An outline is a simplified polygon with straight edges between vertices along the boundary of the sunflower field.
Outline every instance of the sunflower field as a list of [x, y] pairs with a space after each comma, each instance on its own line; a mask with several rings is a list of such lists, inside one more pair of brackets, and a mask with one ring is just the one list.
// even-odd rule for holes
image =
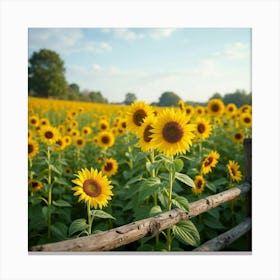
[[[206, 106], [190, 106], [180, 100], [177, 107], [153, 107], [139, 100], [128, 106], [42, 99], [28, 97], [28, 247], [91, 235], [123, 225], [160, 214], [176, 207], [189, 212], [189, 203], [239, 185], [244, 181], [244, 161], [243, 140], [252, 134], [252, 105], [244, 105], [238, 109], [233, 103], [225, 105], [221, 99], [211, 99]], [[242, 221], [246, 216], [246, 197], [240, 197], [189, 220], [181, 222], [151, 237], [146, 237], [127, 245], [114, 249], [121, 251], [191, 251], [200, 244], [230, 229]], [[245, 236], [231, 245], [231, 250], [247, 250]]]

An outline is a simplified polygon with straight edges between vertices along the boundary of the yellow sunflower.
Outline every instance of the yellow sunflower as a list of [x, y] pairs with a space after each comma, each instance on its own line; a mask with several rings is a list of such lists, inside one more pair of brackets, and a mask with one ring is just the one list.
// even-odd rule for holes
[[111, 198], [113, 196], [111, 183], [106, 176], [101, 173], [103, 172], [98, 172], [98, 170], [92, 168], [89, 170], [86, 168], [79, 171], [75, 175], [77, 178], [71, 181], [77, 185], [71, 189], [75, 191], [74, 195], [79, 197], [78, 202], [84, 200], [87, 205], [88, 203], [90, 207], [98, 208], [102, 209], [102, 207], [107, 206], [108, 202]]
[[143, 122], [145, 118], [153, 113], [152, 108], [147, 104], [141, 101], [137, 102], [135, 102], [131, 104], [128, 110], [127, 115], [127, 127], [133, 132], [138, 133], [139, 131], [139, 129]]
[[209, 138], [210, 135], [212, 131], [212, 127], [210, 123], [207, 119], [199, 117], [196, 119], [195, 126], [195, 133], [198, 138], [203, 140]]
[[180, 110], [184, 111], [185, 109], [185, 104], [183, 100], [181, 98], [178, 102], [178, 107], [179, 105]]
[[74, 141], [75, 146], [81, 148], [85, 146], [86, 144], [86, 142], [83, 137], [78, 136], [78, 137], [75, 138]]
[[71, 145], [72, 140], [70, 136], [67, 135], [63, 137], [63, 141], [65, 144], [67, 146]]
[[90, 135], [92, 133], [92, 129], [90, 127], [86, 126], [82, 128], [82, 134], [86, 136], [86, 135]]
[[56, 142], [55, 141], [54, 148], [55, 150], [60, 151], [64, 150], [67, 145], [65, 142], [65, 141], [64, 137], [59, 138]]
[[206, 174], [212, 171], [212, 168], [216, 166], [218, 162], [218, 160], [220, 156], [216, 151], [211, 151], [204, 160], [201, 168], [202, 174]]
[[194, 182], [195, 186], [195, 187], [192, 188], [192, 192], [197, 195], [201, 194], [203, 192], [205, 185], [205, 181], [203, 177], [204, 176], [198, 175], [195, 178]]
[[28, 181], [31, 190], [32, 192], [36, 192], [42, 189], [43, 187], [43, 185], [41, 181], [35, 180], [31, 179], [33, 180], [29, 180], [29, 183]]
[[195, 136], [193, 133], [195, 126], [192, 124], [188, 124], [189, 118], [185, 113], [175, 109], [171, 108], [162, 111], [155, 120], [153, 125], [153, 129], [151, 129], [152, 137], [152, 144], [161, 152], [169, 156], [176, 155], [174, 154], [184, 153], [189, 150], [189, 149], [192, 144], [192, 140]]
[[47, 144], [53, 144], [60, 138], [60, 134], [58, 130], [54, 127], [47, 125], [46, 126], [42, 126], [42, 128], [40, 130], [41, 137], [41, 141]]
[[102, 148], [106, 149], [112, 147], [114, 145], [115, 141], [115, 137], [113, 133], [109, 131], [102, 131], [97, 135], [98, 139], [97, 144]]
[[197, 105], [194, 109], [195, 115], [199, 116], [200, 115], [204, 114], [205, 110], [203, 106], [198, 105], [198, 107]]
[[185, 107], [185, 111], [186, 115], [191, 116], [194, 114], [194, 110], [193, 106], [189, 105], [186, 105]]
[[244, 137], [243, 133], [241, 132], [236, 132], [233, 136], [232, 138], [234, 142], [239, 143], [243, 143]]
[[39, 119], [37, 115], [32, 115], [34, 116], [30, 116], [29, 119], [29, 125], [35, 127], [39, 125]]
[[207, 105], [208, 113], [213, 116], [219, 116], [223, 115], [225, 107], [223, 101], [221, 99], [215, 98], [209, 101]]
[[236, 114], [238, 110], [235, 104], [234, 103], [231, 103], [227, 104], [227, 105], [225, 109], [227, 115], [231, 116]]
[[154, 148], [152, 140], [152, 138], [153, 132], [152, 134], [153, 125], [152, 125], [155, 119], [155, 117], [154, 116], [150, 116], [145, 118], [139, 130], [138, 136], [139, 140], [139, 144], [142, 151], [147, 152]]
[[247, 127], [251, 127], [252, 125], [252, 115], [249, 113], [242, 113], [240, 117], [241, 122], [243, 125], [243, 126]]
[[108, 121], [106, 120], [100, 120], [98, 124], [99, 130], [103, 131], [108, 130], [110, 126]]
[[107, 159], [101, 168], [103, 174], [108, 175], [106, 176], [110, 177], [116, 174], [118, 169], [118, 163], [115, 159], [111, 158]]
[[45, 118], [41, 118], [40, 121], [40, 125], [43, 126], [49, 126], [50, 124], [50, 123], [49, 119]]
[[39, 146], [37, 142], [38, 141], [34, 141], [36, 140], [30, 138], [29, 140], [28, 138], [28, 158], [32, 158], [37, 154], [39, 150]]
[[239, 182], [242, 178], [242, 175], [240, 170], [238, 169], [240, 168], [239, 164], [234, 161], [230, 160], [229, 159], [229, 163], [227, 165], [228, 172], [232, 180], [235, 181]]

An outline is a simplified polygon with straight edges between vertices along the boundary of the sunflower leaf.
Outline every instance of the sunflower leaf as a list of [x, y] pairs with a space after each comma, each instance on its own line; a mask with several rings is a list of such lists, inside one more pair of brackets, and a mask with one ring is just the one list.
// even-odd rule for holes
[[106, 212], [102, 210], [91, 210], [91, 214], [93, 217], [106, 218], [104, 219], [108, 218], [116, 220], [115, 219], [113, 216]]
[[194, 181], [187, 175], [185, 174], [176, 172], [175, 175], [175, 179], [176, 179], [191, 187], [195, 187]]
[[88, 223], [87, 225], [86, 219], [80, 218], [82, 219], [77, 219], [72, 222], [69, 228], [69, 234], [70, 236], [79, 231], [82, 231], [88, 228]]
[[72, 205], [66, 201], [62, 200], [56, 200], [58, 201], [53, 201], [53, 204], [58, 207], [72, 207]]
[[174, 160], [174, 164], [175, 170], [176, 172], [180, 172], [183, 168], [184, 167], [184, 163], [183, 160], [182, 160], [178, 158]]
[[183, 221], [178, 223], [172, 227], [175, 238], [181, 242], [188, 245], [195, 246], [195, 247], [199, 245], [200, 241], [200, 236], [198, 231], [194, 224], [189, 220], [185, 221]]
[[189, 211], [189, 203], [187, 199], [185, 197], [181, 196], [177, 196], [173, 199], [172, 200], [172, 204], [177, 207], [187, 212]]

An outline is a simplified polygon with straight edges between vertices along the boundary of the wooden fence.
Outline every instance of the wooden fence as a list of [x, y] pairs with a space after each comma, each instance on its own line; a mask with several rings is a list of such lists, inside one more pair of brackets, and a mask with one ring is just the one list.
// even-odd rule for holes
[[[238, 187], [231, 188], [227, 190], [214, 195], [209, 196], [203, 199], [190, 203], [190, 208], [188, 213], [178, 208], [158, 215], [153, 217], [141, 220], [103, 232], [86, 237], [82, 237], [48, 244], [33, 246], [30, 251], [68, 252], [69, 251], [73, 252], [100, 251], [108, 251], [123, 245], [125, 245], [148, 236], [154, 236], [161, 231], [171, 227], [181, 221], [190, 219], [200, 214], [208, 211], [245, 193], [247, 196], [247, 209], [250, 217], [251, 215], [251, 172], [252, 168], [251, 153], [251, 138], [244, 139], [244, 148], [245, 182]], [[230, 230], [210, 240], [198, 247], [192, 251], [217, 251], [225, 248], [251, 229], [251, 218], [247, 217], [243, 222]]]

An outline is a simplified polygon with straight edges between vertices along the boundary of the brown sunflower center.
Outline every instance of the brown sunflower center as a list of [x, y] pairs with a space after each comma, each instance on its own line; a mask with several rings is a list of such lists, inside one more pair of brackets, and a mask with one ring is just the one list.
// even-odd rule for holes
[[144, 136], [143, 134], [144, 141], [148, 143], [149, 142], [152, 140], [152, 137], [151, 137], [153, 133], [151, 132], [152, 128], [152, 127], [153, 126], [149, 125], [145, 128], [144, 132]]
[[241, 133], [237, 133], [236, 135], [235, 133], [235, 139], [239, 140], [243, 138], [242, 137]]
[[105, 170], [107, 171], [111, 171], [113, 168], [113, 164], [111, 162], [107, 162], [104, 167]]
[[46, 131], [45, 134], [44, 134], [47, 139], [52, 139], [54, 137], [54, 133], [51, 131]]
[[233, 168], [231, 168], [231, 172], [233, 176], [236, 176], [236, 170]]
[[32, 144], [28, 144], [28, 154], [32, 153], [34, 150], [34, 146]]
[[206, 129], [206, 127], [203, 123], [199, 123], [197, 127], [198, 132], [200, 133], [204, 133]]
[[144, 118], [147, 116], [146, 112], [142, 109], [140, 109], [136, 111], [133, 116], [133, 120], [134, 124], [138, 125], [136, 126], [141, 126], [142, 123]]
[[31, 119], [31, 124], [36, 124], [37, 123], [36, 119]]
[[211, 165], [211, 164], [213, 161], [213, 157], [210, 157], [206, 159], [204, 165], [206, 167], [210, 165]]
[[122, 122], [121, 126], [124, 128], [126, 128], [126, 122]]
[[172, 121], [167, 123], [166, 123], [163, 128], [162, 133], [164, 140], [165, 140], [170, 143], [175, 143], [180, 141], [183, 136], [183, 129], [180, 124], [174, 121]]
[[233, 112], [234, 108], [233, 110], [233, 107], [229, 107], [229, 111], [232, 112]]
[[220, 106], [216, 103], [212, 104], [211, 108], [212, 112], [218, 112], [220, 110]]
[[250, 123], [251, 121], [252, 120], [248, 117], [244, 118], [244, 120], [245, 123]]
[[188, 114], [192, 113], [191, 112], [191, 111], [188, 107], [186, 110], [187, 115]]
[[77, 143], [79, 146], [82, 145], [83, 145], [83, 140], [79, 139], [78, 138]]
[[110, 141], [110, 137], [106, 136], [103, 136], [101, 139], [102, 143], [104, 144], [108, 144]]
[[56, 141], [56, 145], [61, 146], [63, 145], [61, 144], [63, 144], [61, 139], [60, 139]]
[[197, 189], [201, 189], [203, 184], [202, 180], [198, 180], [196, 186]]
[[83, 184], [83, 189], [86, 194], [91, 197], [96, 197], [100, 195], [102, 190], [100, 185], [96, 180], [92, 179], [87, 179], [89, 180], [85, 180]]
[[31, 184], [31, 187], [34, 188], [38, 187], [39, 185], [39, 183], [35, 181], [34, 180]]
[[101, 124], [100, 128], [102, 129], [100, 130], [106, 130], [107, 129], [107, 125], [105, 124]]

